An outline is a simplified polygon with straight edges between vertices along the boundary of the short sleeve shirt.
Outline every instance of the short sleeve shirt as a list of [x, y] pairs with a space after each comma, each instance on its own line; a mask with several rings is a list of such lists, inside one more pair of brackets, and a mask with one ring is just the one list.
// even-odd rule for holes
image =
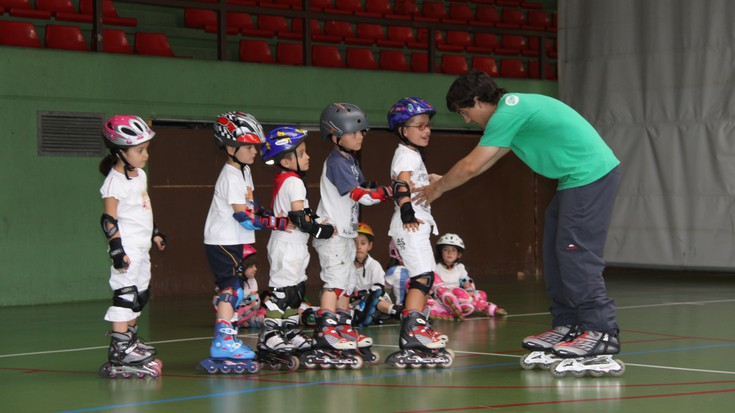
[[215, 184], [214, 194], [206, 220], [204, 232], [204, 243], [208, 245], [232, 245], [251, 244], [255, 242], [254, 231], [244, 229], [233, 216], [234, 211], [232, 207], [233, 204], [246, 205], [250, 208], [254, 207], [253, 196], [253, 183], [249, 167], [245, 167], [243, 171], [229, 164], [225, 164]]
[[150, 248], [153, 228], [153, 216], [151, 203], [147, 190], [147, 176], [142, 169], [137, 169], [138, 175], [128, 178], [123, 174], [111, 168], [99, 191], [102, 198], [113, 198], [118, 201], [117, 216], [119, 231], [124, 247], [133, 247]]
[[558, 190], [582, 186], [593, 182], [604, 176], [620, 163], [611, 150], [594, 128], [581, 115], [561, 101], [543, 95], [512, 93], [503, 95], [487, 125], [478, 146], [492, 146], [509, 148], [534, 171], [548, 178], [558, 180]]
[[[429, 175], [419, 152], [411, 149], [404, 145], [399, 144], [394, 153], [391, 165], [391, 179], [395, 181], [401, 172], [411, 172], [411, 180], [415, 187], [429, 186]], [[415, 213], [416, 218], [422, 221], [426, 224], [434, 227], [434, 233], [436, 234], [438, 230], [429, 205], [421, 204], [412, 201], [412, 205]], [[402, 233], [403, 229], [403, 224], [400, 218], [400, 209], [396, 204], [390, 226], [389, 235], [396, 236]]]
[[351, 155], [343, 156], [338, 149], [334, 149], [328, 156], [325, 161], [320, 182], [320, 193], [321, 197], [317, 212], [319, 223], [328, 223], [336, 227], [337, 235], [347, 238], [356, 238], [357, 231], [359, 204], [350, 197], [351, 191], [366, 180], [355, 158]]
[[[275, 216], [280, 216], [287, 217], [291, 210], [291, 202], [304, 201], [304, 208], [308, 208], [307, 191], [304, 182], [298, 177], [292, 176], [285, 179], [282, 183], [273, 201], [273, 212]], [[307, 244], [309, 238], [309, 234], [296, 229], [290, 232], [282, 231], [272, 231], [271, 238], [286, 242]]]

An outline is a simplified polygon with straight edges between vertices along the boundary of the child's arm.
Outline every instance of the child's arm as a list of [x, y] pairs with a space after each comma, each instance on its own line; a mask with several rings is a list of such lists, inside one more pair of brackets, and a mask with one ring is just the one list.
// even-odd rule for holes
[[130, 259], [124, 251], [118, 225], [117, 217], [118, 201], [115, 197], [107, 197], [103, 199], [104, 212], [101, 218], [101, 225], [104, 232], [109, 243], [109, 255], [113, 262], [113, 267], [124, 272], [130, 264]]
[[317, 215], [312, 212], [310, 208], [304, 208], [304, 201], [302, 200], [291, 202], [291, 211], [289, 211], [288, 216], [290, 220], [300, 231], [311, 234], [314, 238], [321, 239], [327, 239], [332, 237], [334, 233], [334, 226], [327, 224], [320, 224], [316, 222]]
[[393, 196], [393, 192], [390, 187], [384, 186], [378, 187], [376, 183], [362, 182], [359, 187], [355, 187], [350, 193], [350, 198], [359, 203], [366, 206], [369, 206], [390, 200]]
[[159, 250], [159, 251], [163, 251], [167, 244], [167, 234], [160, 231], [154, 221], [154, 226], [152, 236], [152, 240]]
[[409, 183], [411, 176], [411, 171], [402, 171], [397, 177], [394, 182], [393, 189], [394, 199], [399, 208], [404, 230], [411, 231], [417, 231], [420, 224], [423, 224], [424, 222], [416, 218], [414, 210], [411, 203], [411, 192]]

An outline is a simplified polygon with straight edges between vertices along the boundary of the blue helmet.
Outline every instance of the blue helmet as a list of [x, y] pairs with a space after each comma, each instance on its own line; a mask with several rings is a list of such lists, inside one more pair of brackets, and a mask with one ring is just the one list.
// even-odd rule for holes
[[273, 164], [275, 158], [279, 155], [294, 151], [299, 144], [307, 137], [308, 133], [306, 130], [288, 126], [282, 126], [274, 129], [267, 135], [265, 143], [261, 146], [261, 155], [263, 160], [268, 164]]
[[427, 114], [431, 119], [436, 113], [436, 111], [430, 103], [418, 97], [407, 97], [400, 100], [393, 105], [389, 111], [387, 117], [389, 129], [394, 132], [399, 127], [405, 124], [409, 118], [422, 114]]

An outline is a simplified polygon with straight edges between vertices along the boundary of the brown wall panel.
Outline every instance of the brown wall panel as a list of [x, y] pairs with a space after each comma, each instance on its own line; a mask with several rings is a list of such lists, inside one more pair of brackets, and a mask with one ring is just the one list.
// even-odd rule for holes
[[[513, 155], [509, 154], [490, 170], [461, 187], [447, 193], [431, 206], [441, 234], [452, 232], [459, 234], [465, 241], [468, 250], [463, 260], [474, 277], [533, 275], [540, 274], [541, 263], [539, 249], [544, 210], [553, 192], [553, 183], [534, 174]], [[203, 229], [215, 182], [225, 160], [225, 153], [214, 146], [211, 128], [157, 127], [157, 136], [151, 148], [152, 155], [149, 173], [149, 184], [157, 225], [169, 235], [169, 246], [165, 252], [152, 254], [154, 268], [152, 285], [155, 296], [179, 296], [209, 294], [213, 291], [213, 279], [207, 265], [203, 247]], [[476, 146], [479, 134], [435, 132], [425, 154], [428, 172], [442, 174]], [[398, 138], [385, 130], [372, 130], [367, 137], [360, 155], [361, 166], [367, 179], [386, 186], [389, 182], [390, 164]], [[387, 262], [388, 228], [394, 205], [387, 203], [361, 209], [361, 219], [371, 225], [376, 233], [376, 243], [371, 255], [382, 263]], [[317, 132], [311, 132], [307, 142], [307, 151], [311, 158], [311, 168], [307, 176], [308, 196], [312, 207], [315, 211], [319, 201], [319, 183], [323, 162], [331, 147]], [[278, 168], [263, 164], [259, 157], [252, 167], [256, 198], [265, 205], [270, 206], [273, 177]], [[259, 252], [257, 279], [262, 289], [267, 286], [268, 264], [266, 249], [269, 230], [256, 232], [256, 248]], [[315, 297], [320, 286], [318, 258], [313, 248], [308, 270], [308, 297]]]

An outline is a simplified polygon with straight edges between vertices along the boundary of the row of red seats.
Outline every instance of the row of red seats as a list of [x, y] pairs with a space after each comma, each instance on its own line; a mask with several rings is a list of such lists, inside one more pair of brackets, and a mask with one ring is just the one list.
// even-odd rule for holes
[[[49, 19], [53, 18], [60, 21], [66, 21], [88, 23], [92, 23], [92, 4], [93, 0], [79, 0], [79, 11], [76, 10], [71, 0], [35, 0], [35, 8], [31, 4], [30, 0], [0, 0], [0, 9], [5, 9], [10, 16], [39, 19]], [[135, 27], [138, 23], [137, 18], [128, 18], [119, 16], [112, 0], [103, 0], [103, 8], [102, 12], [104, 24]]]
[[[356, 32], [353, 31], [352, 24], [348, 22], [330, 20], [325, 23], [323, 32], [317, 20], [311, 20], [312, 40], [324, 43], [345, 43], [349, 45], [375, 45], [382, 47], [421, 49], [427, 49], [427, 29], [419, 29], [415, 36], [412, 28], [404, 26], [387, 26], [387, 32], [383, 26], [378, 24], [358, 23]], [[525, 36], [515, 35], [503, 35], [499, 43], [497, 35], [488, 33], [477, 33], [473, 35], [465, 31], [456, 31], [448, 30], [445, 37], [441, 31], [436, 31], [436, 43], [439, 51], [466, 51], [472, 53], [537, 56], [540, 48], [540, 38], [536, 36], [529, 37], [527, 41]], [[293, 20], [294, 26], [290, 29], [284, 16], [262, 15], [258, 17], [258, 28], [255, 27], [250, 15], [243, 13], [226, 13], [228, 33], [233, 34], [240, 33], [249, 37], [277, 37], [284, 40], [302, 40], [301, 18]], [[185, 23], [188, 27], [201, 28], [209, 32], [216, 32], [216, 17], [211, 10], [187, 9], [185, 13]], [[556, 50], [555, 42], [551, 42], [545, 46], [546, 51]]]
[[[312, 64], [319, 67], [346, 68], [374, 70], [381, 70], [423, 72], [428, 72], [428, 54], [421, 52], [414, 52], [410, 54], [410, 64], [404, 51], [394, 50], [380, 50], [376, 61], [374, 52], [368, 48], [347, 47], [345, 59], [337, 46], [315, 45], [312, 49]], [[270, 45], [265, 41], [244, 39], [240, 41], [239, 58], [244, 62], [274, 64], [303, 65], [303, 45], [299, 43], [289, 43], [281, 42], [276, 45], [276, 54], [274, 58]], [[529, 62], [527, 71], [525, 62], [519, 59], [501, 59], [499, 71], [494, 58], [485, 56], [473, 56], [470, 61], [471, 67], [481, 69], [493, 76], [524, 78], [528, 77], [539, 78], [538, 61]], [[445, 54], [441, 56], [441, 66], [435, 65], [435, 71], [448, 74], [464, 74], [469, 68], [467, 57], [463, 55]], [[556, 78], [551, 65], [547, 61], [545, 78], [551, 80]]]
[[[137, 54], [176, 57], [165, 34], [140, 32], [135, 33], [135, 45], [134, 50], [129, 42], [126, 34], [123, 30], [115, 29], [103, 29], [103, 51], [108, 53]], [[91, 51], [80, 28], [76, 26], [49, 24], [45, 26], [44, 44], [46, 48], [54, 49], [84, 51]], [[0, 45], [39, 48], [43, 47], [33, 24], [28, 22], [0, 20]]]

